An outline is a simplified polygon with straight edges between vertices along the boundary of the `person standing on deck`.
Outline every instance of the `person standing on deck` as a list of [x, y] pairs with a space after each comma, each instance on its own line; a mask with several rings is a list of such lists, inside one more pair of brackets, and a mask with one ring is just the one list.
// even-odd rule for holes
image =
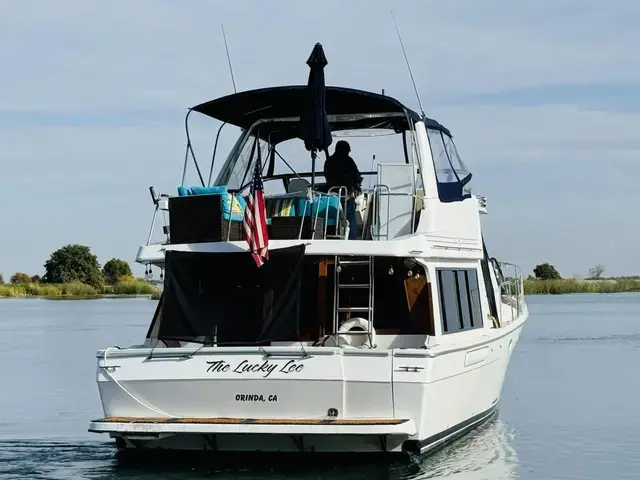
[[362, 177], [358, 169], [356, 164], [349, 154], [351, 150], [349, 143], [344, 140], [340, 140], [336, 144], [333, 155], [329, 156], [325, 162], [324, 167], [324, 173], [327, 183], [328, 188], [345, 186], [347, 190], [346, 214], [349, 222], [349, 239], [357, 239], [357, 227], [355, 197], [361, 190]]

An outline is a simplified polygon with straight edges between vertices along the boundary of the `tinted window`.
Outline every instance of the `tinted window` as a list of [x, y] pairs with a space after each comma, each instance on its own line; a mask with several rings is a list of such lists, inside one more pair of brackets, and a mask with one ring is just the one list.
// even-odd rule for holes
[[451, 270], [443, 270], [438, 272], [438, 277], [442, 315], [443, 331], [452, 332], [460, 330], [459, 307], [457, 297], [455, 278], [455, 271]]
[[471, 302], [468, 287], [467, 276], [468, 272], [464, 270], [458, 270], [456, 272], [458, 292], [458, 296], [460, 304], [460, 314], [463, 325], [462, 326], [463, 329], [473, 328], [474, 324], [474, 319], [471, 313]]
[[482, 327], [482, 321], [477, 271], [472, 269], [437, 269], [437, 275], [442, 316], [442, 323], [443, 333], [452, 333], [457, 331], [473, 329]]
[[477, 274], [474, 270], [467, 271], [468, 285], [469, 296], [471, 303], [471, 310], [475, 326], [482, 326], [482, 317], [480, 299], [480, 293]]

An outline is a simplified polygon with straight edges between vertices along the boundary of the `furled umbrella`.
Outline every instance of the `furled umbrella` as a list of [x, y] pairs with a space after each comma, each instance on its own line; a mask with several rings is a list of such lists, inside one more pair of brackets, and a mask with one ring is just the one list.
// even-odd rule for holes
[[321, 43], [316, 43], [310, 56], [306, 63], [310, 69], [307, 86], [306, 101], [300, 119], [298, 137], [304, 141], [305, 148], [311, 152], [312, 164], [312, 189], [315, 181], [315, 165], [318, 151], [327, 149], [332, 142], [332, 137], [326, 110], [326, 101], [324, 67], [328, 64]]

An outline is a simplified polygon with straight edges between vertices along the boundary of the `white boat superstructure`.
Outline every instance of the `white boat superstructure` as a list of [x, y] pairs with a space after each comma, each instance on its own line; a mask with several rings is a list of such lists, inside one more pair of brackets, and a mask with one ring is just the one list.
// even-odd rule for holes
[[[339, 87], [326, 87], [326, 111], [332, 135], [349, 137], [356, 159], [373, 142], [372, 167], [359, 169], [365, 180], [353, 199], [344, 188], [329, 188], [322, 183], [322, 167], [298, 168], [310, 163], [297, 133], [307, 86], [284, 86], [241, 92], [198, 105], [190, 110], [243, 129], [214, 182], [205, 180], [193, 156], [201, 186], [185, 185], [185, 176], [176, 196], [152, 194], [156, 210], [147, 245], [140, 246], [136, 261], [165, 271], [164, 288], [144, 344], [125, 348], [111, 347], [97, 352], [97, 382], [105, 417], [91, 422], [89, 431], [109, 434], [121, 449], [168, 449], [209, 451], [425, 453], [437, 448], [486, 421], [495, 413], [511, 356], [528, 315], [519, 268], [488, 257], [479, 216], [486, 213], [486, 200], [470, 192], [471, 174], [461, 161], [449, 130], [436, 121], [415, 112], [389, 96]], [[262, 162], [269, 238], [269, 259], [258, 269], [242, 236], [246, 199], [256, 161]], [[165, 215], [162, 242], [151, 242], [158, 212]], [[355, 226], [348, 210], [355, 204]], [[379, 139], [389, 142], [387, 147], [379, 147]]]

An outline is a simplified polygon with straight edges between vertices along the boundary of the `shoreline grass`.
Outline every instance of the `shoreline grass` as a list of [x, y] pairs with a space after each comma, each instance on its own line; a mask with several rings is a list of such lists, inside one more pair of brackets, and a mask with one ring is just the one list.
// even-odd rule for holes
[[[159, 300], [161, 291], [160, 287], [151, 284], [143, 280], [136, 280], [132, 281], [123, 281], [113, 285], [106, 285], [99, 289], [89, 285], [78, 282], [63, 284], [30, 283], [20, 284], [0, 284], [0, 298], [33, 298], [56, 299], [86, 299], [140, 297], [145, 296], [153, 300]], [[640, 279], [598, 280], [582, 280], [568, 279], [546, 280], [528, 279], [524, 281], [524, 295], [545, 295], [587, 293], [611, 293], [640, 292]]]
[[584, 280], [568, 279], [548, 280], [528, 279], [524, 281], [524, 295], [566, 294], [585, 293], [613, 293], [640, 292], [640, 279], [623, 279], [615, 280], [611, 279], [603, 280]]
[[29, 283], [19, 284], [6, 284], [0, 285], [0, 298], [34, 298], [57, 299], [92, 299], [116, 297], [118, 298], [127, 297], [152, 296], [159, 294], [160, 288], [145, 281], [139, 280], [122, 281], [114, 285], [106, 285], [101, 288], [96, 288], [92, 286], [78, 282], [63, 284]]

